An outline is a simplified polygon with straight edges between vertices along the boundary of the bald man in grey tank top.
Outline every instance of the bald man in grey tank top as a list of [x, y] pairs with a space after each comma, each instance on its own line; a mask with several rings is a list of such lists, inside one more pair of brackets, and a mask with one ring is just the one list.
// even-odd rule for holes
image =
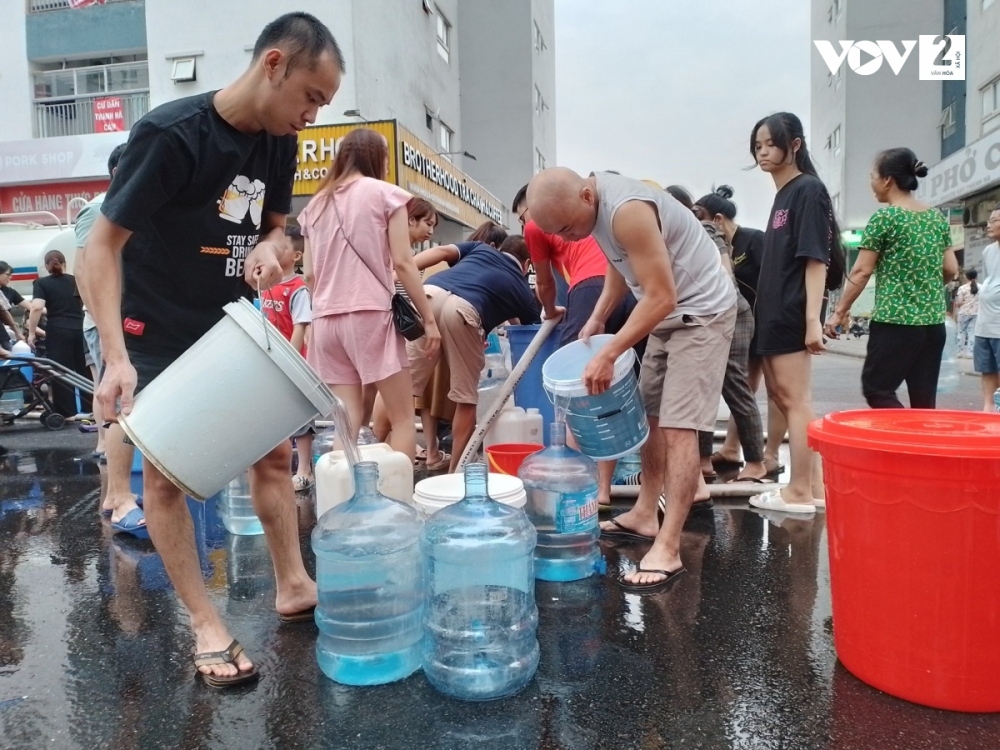
[[[685, 570], [680, 555], [680, 535], [698, 487], [700, 472], [697, 432], [713, 430], [737, 311], [736, 291], [722, 265], [717, 249], [694, 215], [667, 193], [641, 182], [609, 173], [595, 173], [585, 178], [566, 168], [551, 168], [536, 175], [528, 189], [528, 203], [533, 219], [543, 230], [573, 241], [593, 234], [610, 262], [604, 290], [591, 319], [580, 333], [583, 340], [603, 332], [604, 322], [630, 288], [639, 302], [625, 326], [592, 360], [584, 372], [584, 383], [593, 395], [609, 389], [616, 358], [640, 339], [649, 336], [640, 377], [640, 391], [650, 422], [650, 436], [642, 450], [642, 483], [638, 500], [631, 511], [601, 525], [603, 537], [654, 541], [636, 569], [622, 576], [619, 583], [626, 591], [651, 594], [665, 587]], [[669, 499], [662, 525], [658, 518], [658, 499], [663, 491]]]

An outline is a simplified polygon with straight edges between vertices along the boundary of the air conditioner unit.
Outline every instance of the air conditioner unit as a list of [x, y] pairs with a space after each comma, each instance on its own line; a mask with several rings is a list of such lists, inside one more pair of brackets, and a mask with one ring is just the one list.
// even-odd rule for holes
[[196, 81], [196, 57], [183, 57], [174, 59], [172, 68], [171, 77], [174, 83]]

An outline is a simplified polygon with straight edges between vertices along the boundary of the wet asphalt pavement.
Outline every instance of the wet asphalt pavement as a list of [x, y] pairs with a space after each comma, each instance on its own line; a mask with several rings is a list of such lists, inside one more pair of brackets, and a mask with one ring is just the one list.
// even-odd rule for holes
[[[188, 630], [158, 556], [148, 543], [113, 534], [98, 512], [103, 476], [89, 456], [94, 438], [70, 429], [52, 434], [29, 422], [0, 430], [0, 440], [11, 452], [0, 460], [0, 747], [21, 749], [162, 748], [433, 748], [562, 749], [690, 748], [894, 750], [1000, 748], [1000, 716], [949, 713], [916, 706], [868, 688], [838, 664], [833, 648], [825, 517], [772, 523], [740, 501], [717, 503], [714, 513], [689, 520], [681, 549], [688, 571], [664, 594], [642, 598], [621, 592], [611, 576], [641, 558], [646, 545], [604, 545], [610, 575], [569, 584], [537, 583], [541, 666], [531, 686], [513, 698], [486, 704], [459, 703], [436, 693], [419, 673], [397, 684], [373, 688], [341, 687], [321, 675], [314, 657], [315, 629], [312, 624], [280, 625], [273, 611], [273, 578], [263, 538], [227, 535], [214, 504], [189, 502], [195, 520], [203, 571], [211, 595], [263, 674], [259, 685], [228, 692], [211, 691], [194, 679]], [[857, 406], [856, 361], [827, 357], [817, 371], [818, 411]], [[299, 501], [303, 549], [314, 520], [309, 499]], [[971, 377], [947, 405], [975, 402], [977, 385]]]

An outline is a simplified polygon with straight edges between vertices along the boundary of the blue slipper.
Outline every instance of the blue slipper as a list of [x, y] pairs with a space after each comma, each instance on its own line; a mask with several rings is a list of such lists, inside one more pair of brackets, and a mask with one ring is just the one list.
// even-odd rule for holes
[[[102, 516], [107, 517], [111, 517], [113, 514], [113, 510], [105, 509], [102, 508], [101, 511]], [[137, 495], [135, 498], [136, 505], [140, 508], [143, 508], [143, 501], [142, 497]]]
[[138, 538], [149, 539], [149, 532], [145, 525], [143, 513], [142, 509], [136, 508], [131, 511], [117, 523], [112, 523], [112, 528], [117, 532], [121, 532], [130, 534]]

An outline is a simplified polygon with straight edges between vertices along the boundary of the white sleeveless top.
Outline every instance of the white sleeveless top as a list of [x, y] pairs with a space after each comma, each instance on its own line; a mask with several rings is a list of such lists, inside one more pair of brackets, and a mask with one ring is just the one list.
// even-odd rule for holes
[[657, 189], [639, 181], [605, 172], [595, 173], [599, 203], [597, 222], [592, 234], [615, 269], [622, 274], [636, 298], [641, 300], [643, 291], [635, 276], [626, 251], [614, 237], [612, 229], [614, 217], [620, 207], [630, 201], [642, 201], [653, 205], [657, 212], [677, 291], [677, 307], [666, 319], [683, 315], [712, 316], [725, 312], [735, 305], [737, 293], [731, 280], [722, 265], [719, 250], [694, 214], [665, 191]]

